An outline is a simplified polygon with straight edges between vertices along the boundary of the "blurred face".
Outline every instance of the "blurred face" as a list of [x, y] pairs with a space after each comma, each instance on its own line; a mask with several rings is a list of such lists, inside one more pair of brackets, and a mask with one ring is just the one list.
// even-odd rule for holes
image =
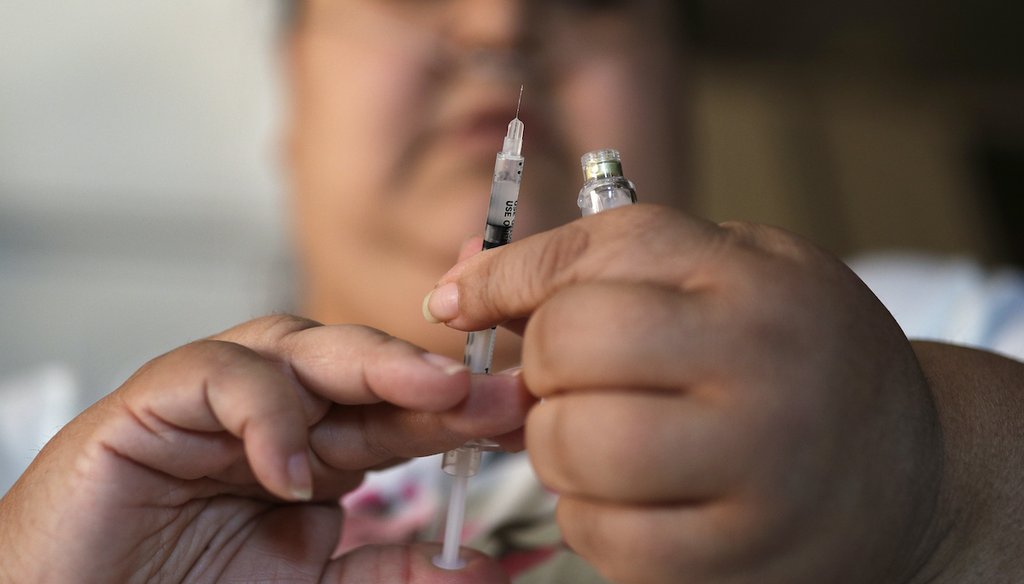
[[[668, 0], [306, 0], [289, 42], [291, 121], [289, 141], [296, 238], [304, 270], [304, 311], [320, 321], [366, 323], [439, 352], [459, 356], [465, 335], [423, 322], [419, 302], [438, 277], [453, 264], [461, 241], [482, 232], [495, 156], [516, 107], [520, 86], [525, 86], [520, 117], [526, 125], [523, 152], [526, 159], [515, 238], [558, 225], [579, 216], [575, 201], [581, 182], [578, 157], [589, 150], [611, 146], [622, 152], [626, 174], [637, 183], [642, 201], [672, 202], [680, 194], [672, 191], [679, 153], [677, 119], [680, 108]], [[496, 356], [496, 363], [514, 360], [514, 345], [499, 339], [508, 354]]]

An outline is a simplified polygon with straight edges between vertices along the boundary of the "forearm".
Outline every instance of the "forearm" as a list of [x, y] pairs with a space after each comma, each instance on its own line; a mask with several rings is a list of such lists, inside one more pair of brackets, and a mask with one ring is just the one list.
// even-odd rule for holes
[[16, 581], [13, 573], [8, 566], [10, 560], [12, 560], [11, 545], [12, 534], [8, 533], [11, 528], [11, 520], [5, 506], [5, 498], [0, 498], [0, 550], [5, 550], [0, 552], [0, 584], [4, 584]]
[[[0, 584], [14, 582], [66, 581], [70, 578], [83, 581], [89, 578], [69, 575], [76, 574], [75, 561], [82, 533], [89, 533], [89, 528], [81, 529], [81, 520], [94, 506], [83, 503], [80, 495], [86, 490], [81, 471], [86, 458], [86, 452], [93, 439], [90, 431], [98, 426], [96, 412], [101, 409], [100, 402], [64, 426], [42, 449], [0, 502]], [[107, 577], [116, 579], [116, 574], [108, 572]], [[102, 545], [110, 545], [108, 539]]]
[[931, 558], [913, 582], [1019, 582], [1024, 578], [1024, 496], [1021, 487], [1024, 480], [1024, 364], [987, 352], [930, 342], [914, 342], [914, 348], [932, 392], [938, 412], [944, 441], [945, 458], [939, 500], [926, 544], [932, 550]]
[[0, 500], [0, 584], [31, 581], [33, 577], [32, 572], [27, 571], [29, 558], [25, 557], [33, 555], [26, 548], [26, 544], [31, 541], [33, 534], [28, 532], [24, 518], [24, 509], [19, 506], [24, 488], [24, 478], [11, 488]]

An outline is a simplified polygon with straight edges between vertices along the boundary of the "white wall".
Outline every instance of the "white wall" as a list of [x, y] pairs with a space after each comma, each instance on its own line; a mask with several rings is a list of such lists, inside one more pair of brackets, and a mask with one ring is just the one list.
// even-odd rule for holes
[[276, 143], [279, 97], [275, 88], [275, 0], [0, 0], [0, 380], [53, 362], [66, 363], [87, 395], [102, 395], [145, 360], [175, 346], [275, 308], [282, 308], [282, 283], [273, 266], [283, 258]]

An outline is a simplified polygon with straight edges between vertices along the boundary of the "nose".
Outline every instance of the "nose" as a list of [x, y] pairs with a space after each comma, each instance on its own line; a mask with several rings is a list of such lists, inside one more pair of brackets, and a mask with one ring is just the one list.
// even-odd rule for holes
[[455, 46], [464, 51], [508, 51], [520, 49], [526, 33], [526, 0], [457, 0], [451, 25], [450, 38]]

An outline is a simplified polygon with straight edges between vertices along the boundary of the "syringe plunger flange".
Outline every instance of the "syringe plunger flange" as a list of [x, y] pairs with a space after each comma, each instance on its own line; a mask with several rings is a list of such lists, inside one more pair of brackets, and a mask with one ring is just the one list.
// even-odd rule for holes
[[442, 467], [443, 471], [452, 476], [462, 476], [467, 477], [476, 475], [479, 469], [481, 461], [481, 448], [471, 441], [464, 446], [445, 452], [442, 461]]

